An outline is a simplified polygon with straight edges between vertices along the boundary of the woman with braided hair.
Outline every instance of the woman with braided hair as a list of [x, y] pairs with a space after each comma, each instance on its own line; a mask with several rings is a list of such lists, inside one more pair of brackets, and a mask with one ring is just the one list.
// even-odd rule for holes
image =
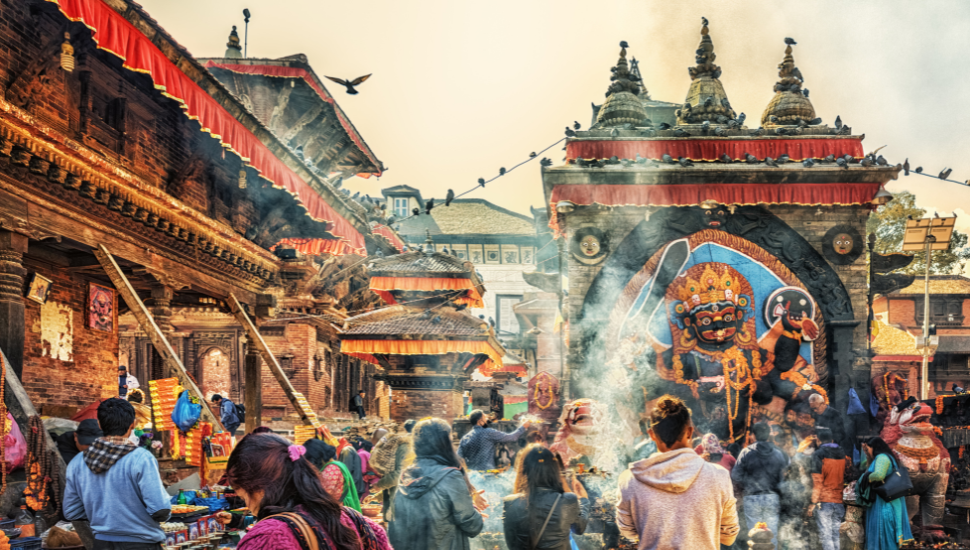
[[648, 434], [657, 446], [658, 452], [633, 464], [620, 475], [618, 482], [620, 497], [616, 518], [621, 533], [628, 538], [639, 539], [639, 550], [678, 548], [718, 550], [722, 544], [728, 546], [734, 543], [739, 530], [735, 499], [730, 474], [721, 466], [708, 462], [694, 452], [690, 445], [694, 432], [690, 411], [682, 400], [665, 394], [657, 402], [650, 415]]

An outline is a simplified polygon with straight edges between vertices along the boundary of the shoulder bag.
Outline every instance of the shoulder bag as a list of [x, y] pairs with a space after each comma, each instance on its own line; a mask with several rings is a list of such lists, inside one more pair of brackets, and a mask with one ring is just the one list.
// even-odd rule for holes
[[900, 467], [895, 459], [891, 458], [893, 466], [893, 471], [888, 475], [882, 484], [875, 488], [875, 493], [887, 502], [914, 494], [913, 486], [906, 467]]
[[531, 547], [532, 550], [536, 549], [547, 526], [562, 496], [560, 492], [557, 496], [537, 537], [533, 541]]
[[270, 516], [264, 519], [277, 518], [288, 520], [283, 522], [297, 529], [301, 533], [303, 540], [307, 543], [309, 550], [320, 550], [317, 537], [314, 531], [304, 518], [300, 514], [294, 513], [283, 513]]

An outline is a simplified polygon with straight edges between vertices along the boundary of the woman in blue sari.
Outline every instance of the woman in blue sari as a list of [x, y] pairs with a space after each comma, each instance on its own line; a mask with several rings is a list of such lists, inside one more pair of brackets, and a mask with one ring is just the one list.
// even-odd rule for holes
[[865, 522], [866, 550], [896, 550], [904, 543], [913, 539], [908, 518], [905, 498], [898, 498], [887, 502], [874, 491], [895, 469], [900, 467], [888, 444], [881, 437], [873, 437], [865, 443], [862, 448], [870, 465], [862, 475], [857, 485], [857, 492], [860, 502], [867, 507]]

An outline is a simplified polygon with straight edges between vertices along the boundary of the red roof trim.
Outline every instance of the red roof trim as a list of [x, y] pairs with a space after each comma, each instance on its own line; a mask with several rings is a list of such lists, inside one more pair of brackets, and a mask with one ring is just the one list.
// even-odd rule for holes
[[[919, 355], [914, 356], [900, 355], [877, 355], [871, 360], [875, 361], [886, 362], [899, 361], [908, 362], [912, 361], [921, 362], [924, 357]], [[935, 356], [931, 355], [927, 359], [932, 362]]]

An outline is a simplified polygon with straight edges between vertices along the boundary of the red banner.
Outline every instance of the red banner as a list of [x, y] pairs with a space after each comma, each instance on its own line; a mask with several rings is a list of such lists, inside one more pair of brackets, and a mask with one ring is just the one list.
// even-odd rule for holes
[[364, 238], [351, 223], [338, 213], [304, 181], [278, 158], [248, 129], [228, 112], [212, 97], [173, 64], [146, 36], [123, 17], [100, 0], [46, 0], [58, 5], [61, 12], [70, 20], [83, 23], [89, 28], [98, 47], [121, 58], [125, 67], [131, 70], [149, 75], [162, 94], [177, 101], [190, 119], [198, 120], [203, 130], [219, 140], [223, 147], [239, 155], [244, 162], [255, 169], [276, 188], [286, 190], [306, 208], [308, 215], [316, 221], [332, 224], [330, 232], [339, 238], [346, 240], [353, 249], [365, 250]]
[[350, 252], [347, 244], [343, 241], [331, 239], [309, 238], [284, 238], [270, 248], [269, 251], [274, 251], [279, 247], [294, 249], [305, 255], [318, 255], [329, 254], [335, 256], [340, 256], [345, 255]]
[[560, 201], [569, 201], [577, 205], [630, 206], [685, 206], [696, 205], [708, 200], [727, 205], [783, 204], [806, 205], [854, 205], [870, 203], [880, 187], [879, 183], [777, 184], [711, 184], [656, 185], [559, 185], [554, 187], [551, 196], [551, 215], [549, 225], [556, 235], [560, 235], [556, 205]]
[[848, 137], [817, 138], [813, 137], [800, 138], [736, 139], [659, 138], [639, 140], [574, 140], [567, 143], [567, 159], [606, 159], [616, 156], [621, 159], [635, 159], [638, 155], [644, 158], [660, 160], [663, 154], [668, 154], [673, 158], [686, 157], [695, 161], [717, 161], [725, 153], [735, 160], [744, 160], [749, 153], [761, 160], [769, 156], [776, 158], [782, 154], [788, 154], [793, 161], [800, 161], [806, 158], [822, 159], [831, 154], [839, 157], [847, 154], [859, 158], [865, 156], [861, 141], [858, 137]]

